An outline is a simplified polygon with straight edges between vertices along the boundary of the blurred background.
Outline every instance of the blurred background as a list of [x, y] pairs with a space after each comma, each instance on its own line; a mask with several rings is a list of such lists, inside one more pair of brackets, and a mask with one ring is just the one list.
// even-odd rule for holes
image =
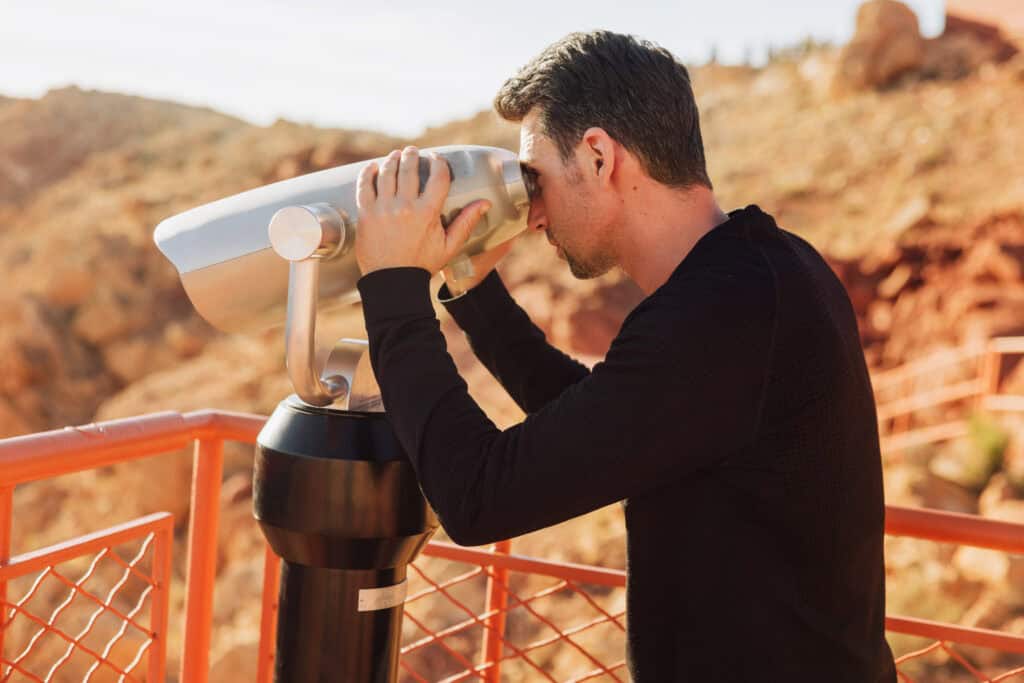
[[[488, 106], [500, 83], [545, 46], [570, 31], [600, 28], [633, 33], [665, 45], [689, 65], [701, 115], [710, 174], [724, 209], [756, 203], [824, 253], [851, 294], [869, 364], [876, 374], [929, 354], [1024, 332], [1024, 9], [1018, 0], [776, 2], [610, 2], [518, 3], [503, 10], [461, 0], [436, 9], [401, 0], [382, 8], [318, 2], [118, 3], [102, 11], [89, 3], [0, 0], [0, 263], [0, 438], [161, 410], [227, 409], [266, 414], [291, 390], [284, 373], [282, 331], [235, 337], [217, 332], [194, 313], [172, 268], [152, 245], [152, 230], [161, 219], [204, 202], [285, 178], [383, 154], [400, 145], [485, 144], [518, 149], [518, 126], [499, 121]], [[941, 408], [968, 415], [972, 431], [961, 438], [885, 458], [887, 502], [1024, 520], [1024, 425], [956, 405]], [[176, 454], [17, 488], [13, 548], [22, 551], [157, 509], [175, 512], [179, 538], [187, 527], [191, 458]], [[888, 537], [889, 611], [1024, 633], [1024, 593], [1016, 560]], [[641, 293], [618, 273], [579, 283], [544, 243], [524, 237], [500, 268], [513, 293], [554, 344], [590, 363], [600, 358]], [[247, 662], [258, 632], [262, 540], [251, 521], [251, 448], [236, 446], [227, 449], [213, 656], [216, 681], [252, 681]], [[617, 505], [514, 542], [516, 553], [623, 569], [625, 529]], [[458, 329], [439, 311], [452, 354], [479, 402], [500, 427], [518, 422], [523, 415], [474, 359]], [[358, 334], [362, 313], [355, 306], [322, 319], [323, 334]], [[960, 680], [941, 658], [915, 663], [922, 680]], [[1024, 393], [1024, 365], [1006, 363], [999, 379], [1008, 392]], [[993, 665], [1014, 663], [1007, 655], [975, 653]], [[915, 392], [959, 379], [932, 375]], [[918, 643], [894, 636], [893, 649], [906, 652]]]

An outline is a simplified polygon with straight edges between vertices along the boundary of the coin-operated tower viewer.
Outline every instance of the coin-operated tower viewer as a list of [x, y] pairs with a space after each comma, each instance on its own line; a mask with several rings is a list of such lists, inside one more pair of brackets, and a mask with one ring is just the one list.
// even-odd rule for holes
[[[388, 683], [396, 680], [407, 567], [437, 528], [437, 520], [421, 493], [412, 468], [388, 423], [368, 367], [365, 341], [346, 339], [321, 347], [316, 338], [317, 312], [358, 301], [356, 285], [360, 275], [352, 250], [359, 231], [354, 184], [365, 161], [286, 180], [203, 205], [163, 221], [153, 234], [157, 245], [177, 269], [188, 296], [199, 313], [215, 327], [228, 332], [254, 331], [285, 324], [287, 373], [296, 392], [279, 404], [258, 436], [254, 472], [253, 513], [272, 548], [282, 559], [275, 665], [276, 683]], [[447, 163], [453, 182], [441, 216], [445, 222], [474, 200], [487, 199], [492, 205], [450, 267], [455, 277], [471, 271], [469, 257], [498, 245], [526, 229], [527, 194], [514, 153], [477, 145], [434, 148]], [[429, 170], [424, 158], [420, 170], [421, 189]]]

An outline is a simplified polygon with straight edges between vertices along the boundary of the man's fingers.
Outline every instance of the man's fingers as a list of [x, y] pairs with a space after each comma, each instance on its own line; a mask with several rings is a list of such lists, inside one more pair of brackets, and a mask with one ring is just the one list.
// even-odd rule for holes
[[385, 200], [394, 196], [396, 192], [396, 175], [400, 160], [400, 151], [394, 149], [385, 159], [380, 168], [377, 180], [377, 197]]
[[430, 163], [430, 174], [422, 195], [424, 203], [439, 212], [450, 188], [451, 181], [450, 174], [446, 161], [436, 153], [429, 153]]
[[445, 251], [447, 256], [446, 260], [450, 261], [466, 242], [474, 228], [485, 212], [492, 206], [488, 200], [477, 200], [461, 210], [455, 219], [446, 230]]
[[488, 269], [492, 267], [509, 253], [515, 242], [516, 238], [514, 237], [507, 241], [473, 258], [479, 258], [481, 263], [491, 262]]
[[419, 195], [419, 156], [418, 149], [414, 146], [406, 146], [401, 153], [397, 185], [397, 195], [403, 198], [413, 200], [417, 199]]
[[374, 188], [374, 181], [377, 177], [379, 169], [375, 162], [371, 162], [362, 168], [357, 179], [356, 198], [357, 207], [361, 210], [372, 205], [376, 199], [376, 192]]

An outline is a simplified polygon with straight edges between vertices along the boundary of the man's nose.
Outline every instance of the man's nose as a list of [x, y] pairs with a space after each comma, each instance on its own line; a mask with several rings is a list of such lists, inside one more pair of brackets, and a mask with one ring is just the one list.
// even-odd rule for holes
[[528, 216], [528, 227], [532, 230], [539, 231], [543, 231], [547, 229], [547, 219], [542, 204], [539, 200], [531, 200]]

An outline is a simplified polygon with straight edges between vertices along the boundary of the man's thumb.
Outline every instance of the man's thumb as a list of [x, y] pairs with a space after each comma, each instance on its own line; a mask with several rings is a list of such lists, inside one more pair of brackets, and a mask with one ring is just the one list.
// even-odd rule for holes
[[460, 250], [484, 213], [491, 208], [491, 203], [487, 200], [477, 200], [461, 210], [455, 219], [448, 227], [446, 231], [446, 251], [449, 261]]

